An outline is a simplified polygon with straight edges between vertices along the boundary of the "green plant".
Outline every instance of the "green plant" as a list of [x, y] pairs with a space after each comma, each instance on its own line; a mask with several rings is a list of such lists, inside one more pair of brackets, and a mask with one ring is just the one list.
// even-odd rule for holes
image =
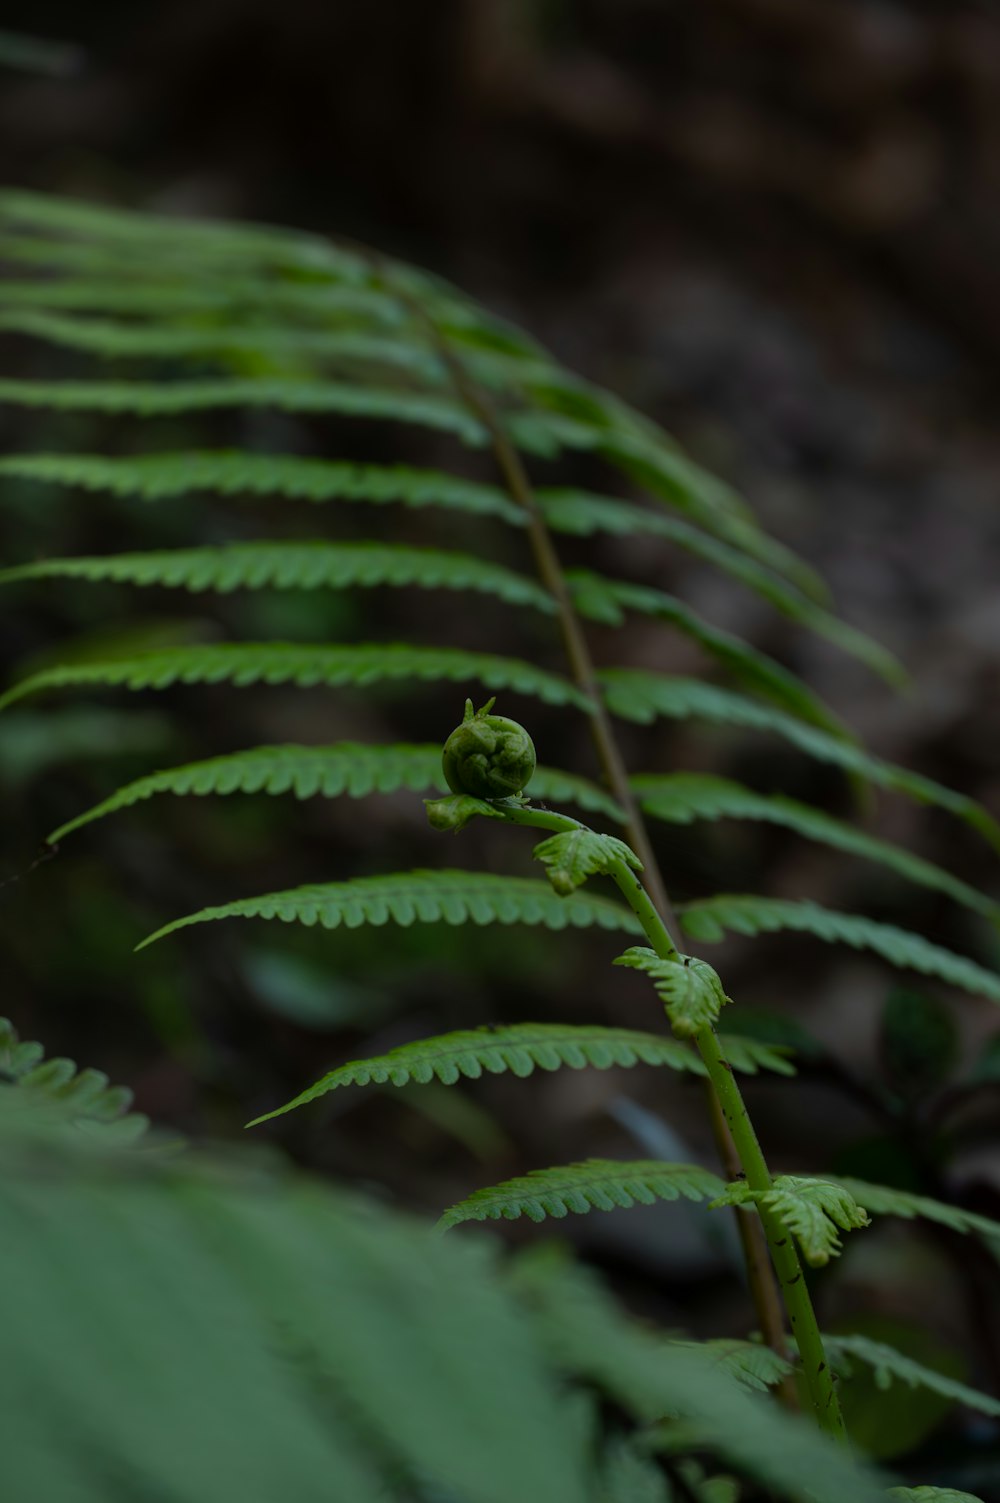
[[[205, 908], [166, 924], [147, 940], [232, 915], [328, 927], [436, 922], [606, 928], [649, 940], [621, 958], [653, 980], [677, 1038], [560, 1027], [555, 1038], [533, 1023], [482, 1036], [466, 1032], [340, 1067], [288, 1106], [364, 1079], [453, 1081], [477, 1072], [647, 1062], [706, 1075], [725, 1121], [717, 1136], [731, 1186], [697, 1166], [598, 1163], [544, 1171], [472, 1197], [446, 1219], [559, 1214], [682, 1194], [750, 1208], [739, 1213], [761, 1326], [776, 1358], [777, 1383], [788, 1377], [784, 1330], [753, 1210], [767, 1233], [802, 1354], [812, 1406], [822, 1425], [840, 1434], [835, 1391], [793, 1242], [816, 1264], [838, 1251], [837, 1231], [863, 1225], [867, 1212], [937, 1218], [996, 1245], [996, 1224], [930, 1197], [849, 1181], [770, 1175], [739, 1096], [732, 1070], [789, 1070], [786, 1055], [744, 1037], [720, 1043], [713, 1026], [726, 997], [716, 972], [702, 960], [679, 956], [673, 934], [711, 942], [726, 931], [805, 930], [1000, 1001], [1000, 978], [986, 966], [897, 927], [807, 902], [728, 894], [671, 907], [645, 824], [731, 817], [768, 820], [872, 862], [995, 922], [998, 905], [951, 873], [808, 805], [703, 774], [628, 775], [611, 717], [646, 725], [665, 718], [734, 726], [766, 734], [846, 773], [859, 790], [869, 784], [951, 812], [1000, 848], [1000, 827], [974, 800], [871, 755], [797, 676], [659, 589], [561, 567], [552, 534], [658, 536], [700, 558], [895, 682], [900, 670], [885, 651], [831, 613], [814, 573], [761, 530], [745, 505], [619, 400], [569, 375], [531, 341], [431, 277], [365, 252], [279, 231], [178, 223], [10, 193], [0, 198], [0, 254], [44, 273], [0, 283], [0, 328], [77, 354], [141, 363], [121, 380], [12, 378], [0, 381], [0, 402], [45, 411], [148, 418], [263, 410], [392, 421], [493, 455], [501, 485], [461, 471], [199, 447], [148, 453], [27, 452], [0, 459], [6, 479], [163, 503], [198, 493], [376, 504], [445, 512], [458, 534], [468, 521], [506, 525], [529, 546], [537, 577], [466, 551], [363, 540], [238, 542], [26, 563], [5, 571], [8, 584], [60, 577], [213, 592], [392, 586], [474, 591], [549, 621], [561, 636], [570, 677], [537, 665], [552, 637], [535, 631], [524, 658], [453, 644], [201, 641], [83, 650], [30, 672], [1, 698], [2, 708], [43, 690], [75, 686], [153, 688], [202, 683], [365, 687], [382, 682], [476, 682], [577, 712], [590, 732], [603, 783], [543, 765], [530, 780], [532, 798], [570, 799], [623, 830], [624, 840], [536, 807], [456, 792], [435, 744], [260, 746], [157, 772], [129, 784], [55, 830], [52, 840], [154, 794], [366, 794], [398, 788], [454, 794], [430, 807], [437, 826], [458, 828], [474, 815], [548, 830], [537, 851], [550, 882], [472, 872], [418, 871], [316, 884]], [[580, 618], [614, 629], [630, 611], [671, 625], [747, 690], [629, 667], [595, 668]], [[541, 465], [569, 456], [591, 461], [646, 496], [647, 506], [577, 489], [532, 487], [524, 458]], [[629, 906], [579, 888], [591, 875], [612, 876]], [[161, 377], [149, 380], [144, 361], [163, 362]]]

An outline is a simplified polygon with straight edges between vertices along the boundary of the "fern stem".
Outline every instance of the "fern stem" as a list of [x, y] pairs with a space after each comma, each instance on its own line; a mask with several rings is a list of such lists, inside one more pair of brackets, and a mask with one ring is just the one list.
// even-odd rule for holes
[[[793, 1235], [761, 1207], [760, 1218], [802, 1363], [803, 1381], [811, 1409], [820, 1428], [841, 1441], [848, 1439], [832, 1375]], [[703, 1061], [750, 1189], [765, 1191], [771, 1188], [772, 1178], [740, 1090], [713, 1027], [705, 1027], [693, 1037]], [[664, 924], [638, 879], [623, 861], [612, 866], [611, 874], [639, 919], [654, 951], [663, 959], [674, 959], [678, 952]]]
[[[750, 1290], [764, 1337], [772, 1348], [784, 1356], [786, 1344], [780, 1301], [774, 1279], [777, 1274], [803, 1364], [810, 1403], [820, 1427], [841, 1439], [847, 1439], [838, 1400], [798, 1255], [791, 1238], [778, 1223], [768, 1223], [763, 1214], [753, 1219], [736, 1211]], [[707, 1069], [713, 1131], [721, 1159], [731, 1177], [744, 1173], [751, 1188], [770, 1189], [772, 1179], [743, 1100], [714, 1030], [706, 1028], [693, 1038]], [[623, 860], [613, 864], [610, 873], [642, 925], [653, 949], [663, 959], [675, 959], [679, 953], [663, 920], [642, 883]], [[583, 827], [580, 822], [559, 813], [527, 808], [503, 808], [504, 817], [511, 823], [561, 832]], [[792, 1384], [781, 1385], [781, 1397], [787, 1408], [798, 1408]]]
[[[810, 1405], [819, 1427], [838, 1440], [846, 1441], [847, 1435], [836, 1391], [834, 1377], [823, 1344], [801, 1262], [791, 1232], [761, 1207], [760, 1216], [790, 1321], [793, 1336], [801, 1358], [803, 1383]], [[740, 1091], [714, 1030], [706, 1027], [695, 1036], [695, 1042], [708, 1071], [750, 1188], [765, 1191], [773, 1185], [771, 1175]]]
[[[748, 1283], [765, 1344], [781, 1356], [786, 1356], [788, 1345], [783, 1304], [770, 1257], [768, 1244], [760, 1217], [741, 1214], [738, 1208], [733, 1209], [747, 1273]], [[743, 1175], [742, 1164], [712, 1081], [706, 1078], [703, 1084], [715, 1143], [728, 1180], [733, 1181]], [[794, 1376], [790, 1373], [775, 1386], [782, 1404], [791, 1411], [798, 1411], [800, 1407]]]

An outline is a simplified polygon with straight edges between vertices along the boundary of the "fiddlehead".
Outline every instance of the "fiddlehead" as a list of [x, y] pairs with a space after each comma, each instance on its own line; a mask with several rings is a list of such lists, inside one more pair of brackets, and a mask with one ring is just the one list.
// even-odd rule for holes
[[512, 797], [522, 793], [537, 768], [535, 749], [530, 735], [518, 722], [490, 713], [496, 698], [492, 698], [478, 711], [474, 711], [472, 701], [467, 699], [463, 722], [449, 735], [443, 750], [442, 763], [445, 778], [453, 793], [488, 800]]

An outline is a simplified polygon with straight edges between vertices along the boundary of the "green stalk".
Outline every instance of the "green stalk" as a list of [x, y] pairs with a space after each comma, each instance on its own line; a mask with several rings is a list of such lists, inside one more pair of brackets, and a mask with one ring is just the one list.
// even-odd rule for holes
[[[802, 1364], [802, 1377], [808, 1401], [820, 1428], [843, 1443], [848, 1439], [833, 1379], [801, 1263], [793, 1238], [779, 1220], [760, 1207], [760, 1216]], [[755, 1191], [768, 1191], [774, 1183], [741, 1093], [714, 1029], [708, 1025], [694, 1035], [694, 1042], [705, 1065], [738, 1154], [748, 1186]], [[653, 950], [663, 960], [675, 960], [679, 951], [641, 882], [624, 861], [615, 861], [609, 872], [637, 917]], [[529, 808], [503, 808], [503, 815], [512, 822], [560, 832], [584, 827], [567, 816]]]

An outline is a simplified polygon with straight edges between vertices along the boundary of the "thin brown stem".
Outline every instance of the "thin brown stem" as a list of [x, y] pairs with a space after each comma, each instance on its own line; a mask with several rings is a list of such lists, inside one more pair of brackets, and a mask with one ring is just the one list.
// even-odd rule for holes
[[590, 653], [557, 553], [519, 453], [511, 442], [490, 399], [470, 377], [450, 346], [434, 331], [436, 346], [448, 368], [458, 394], [488, 431], [496, 462], [510, 495], [525, 513], [528, 539], [540, 579], [556, 602], [558, 625], [574, 683], [591, 700], [590, 731], [607, 786], [625, 814], [625, 835], [642, 863], [646, 884], [657, 907], [674, 929], [677, 925], [660, 869], [603, 700]]
[[[771, 1261], [765, 1232], [760, 1218], [742, 1214], [734, 1208], [733, 1213], [747, 1271], [748, 1284], [764, 1340], [771, 1349], [783, 1356], [787, 1354], [788, 1342], [782, 1305]], [[744, 1172], [739, 1155], [724, 1117], [719, 1099], [711, 1082], [706, 1080], [705, 1091], [716, 1149], [729, 1181], [737, 1181]], [[786, 1408], [797, 1411], [800, 1407], [794, 1376], [787, 1376], [777, 1387], [777, 1393]]]

